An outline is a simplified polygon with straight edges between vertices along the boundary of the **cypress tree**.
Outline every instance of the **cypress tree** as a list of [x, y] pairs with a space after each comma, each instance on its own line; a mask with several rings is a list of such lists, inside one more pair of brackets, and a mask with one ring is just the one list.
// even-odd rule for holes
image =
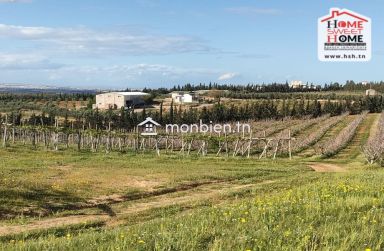
[[174, 123], [174, 114], [173, 99], [171, 102], [169, 113], [169, 121], [170, 123]]
[[159, 123], [162, 124], [163, 122], [163, 102], [160, 103], [159, 118]]

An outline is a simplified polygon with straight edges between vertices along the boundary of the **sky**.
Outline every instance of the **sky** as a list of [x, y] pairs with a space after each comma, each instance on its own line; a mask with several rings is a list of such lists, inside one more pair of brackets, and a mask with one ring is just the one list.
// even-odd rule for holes
[[[283, 82], [295, 80], [320, 84], [335, 82], [343, 83], [347, 80], [362, 81], [377, 81], [384, 80], [382, 72], [384, 64], [384, 1], [380, 0], [363, 1], [359, 0], [338, 1], [324, 0], [309, 1], [261, 0], [108, 0], [0, 0], [0, 83], [28, 83], [38, 85], [54, 85], [64, 87], [93, 88], [107, 89], [116, 88], [170, 87], [187, 83], [207, 83], [212, 82], [237, 84]], [[340, 63], [320, 62], [317, 57], [317, 18], [327, 15], [331, 7], [347, 8], [372, 18], [372, 60], [368, 62], [346, 62]]]

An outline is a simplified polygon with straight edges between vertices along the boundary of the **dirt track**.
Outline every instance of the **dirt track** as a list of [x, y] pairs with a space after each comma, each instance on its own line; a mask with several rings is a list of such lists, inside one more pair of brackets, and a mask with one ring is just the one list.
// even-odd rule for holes
[[[169, 194], [165, 194], [155, 197], [149, 201], [136, 201], [117, 213], [114, 213], [112, 209], [106, 204], [104, 205], [109, 208], [112, 213], [75, 215], [53, 218], [48, 218], [31, 222], [24, 225], [12, 226], [0, 226], [0, 236], [4, 236], [24, 233], [32, 231], [45, 230], [53, 228], [62, 227], [73, 225], [88, 223], [95, 221], [109, 225], [118, 225], [118, 217], [142, 212], [146, 210], [165, 207], [173, 205], [182, 205], [188, 203], [202, 201], [215, 198], [230, 192], [235, 192], [244, 189], [256, 186], [269, 184], [279, 181], [277, 180], [269, 180], [258, 183], [244, 184], [234, 184], [226, 183], [220, 188], [216, 188], [217, 184], [208, 184], [196, 190], [191, 189], [189, 193], [174, 197], [170, 197]], [[172, 195], [177, 195], [178, 190]], [[120, 202], [114, 201], [118, 204]]]
[[333, 164], [321, 163], [313, 163], [307, 166], [311, 167], [314, 171], [319, 172], [346, 172], [346, 169], [337, 165]]

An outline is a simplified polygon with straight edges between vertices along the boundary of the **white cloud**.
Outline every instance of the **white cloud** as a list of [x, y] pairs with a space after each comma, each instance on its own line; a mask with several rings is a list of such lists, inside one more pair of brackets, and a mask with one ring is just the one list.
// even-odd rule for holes
[[75, 53], [108, 55], [113, 54], [121, 55], [122, 54], [138, 55], [155, 54], [163, 54], [193, 52], [208, 52], [213, 50], [201, 40], [197, 38], [186, 36], [173, 36], [131, 32], [125, 29], [115, 30], [111, 29], [107, 30], [94, 30], [83, 27], [67, 28], [35, 27], [0, 24], [0, 38], [16, 39], [33, 42], [41, 48], [54, 50], [56, 52], [62, 52], [66, 53], [70, 52]]
[[236, 14], [255, 15], [276, 15], [281, 13], [281, 11], [277, 9], [269, 8], [260, 8], [245, 6], [241, 7], [237, 7], [227, 8], [226, 11], [232, 13]]
[[42, 56], [33, 54], [1, 54], [0, 52], [0, 69], [13, 70], [20, 70], [43, 69], [56, 69], [61, 67], [64, 65], [56, 63], [52, 62], [48, 59]]
[[61, 72], [72, 72], [80, 74], [88, 74], [96, 76], [98, 75], [111, 76], [124, 76], [131, 79], [134, 78], [147, 78], [151, 79], [151, 77], [156, 76], [164, 76], [175, 79], [176, 78], [181, 78], [187, 75], [199, 75], [212, 76], [218, 73], [219, 71], [200, 68], [184, 68], [167, 65], [159, 64], [149, 64], [141, 63], [143, 64], [125, 65], [101, 66], [102, 67], [90, 66], [84, 66], [80, 67], [74, 66], [64, 67], [58, 70]]
[[237, 73], [231, 72], [227, 72], [229, 73], [225, 73], [219, 76], [218, 80], [229, 80], [234, 78], [240, 75]]
[[72, 86], [98, 88], [139, 87], [148, 86], [146, 87], [167, 86], [188, 82], [196, 83], [213, 81], [221, 71], [213, 69], [181, 67], [161, 64], [151, 64], [141, 63], [143, 64], [122, 65], [100, 66], [83, 65], [83, 66], [70, 65], [65, 65], [61, 67], [53, 68], [42, 68], [33, 70], [33, 71], [18, 69], [17, 74], [13, 68], [2, 68], [0, 65], [1, 82], [23, 83], [27, 82], [41, 84], [53, 84], [62, 86], [67, 85]]

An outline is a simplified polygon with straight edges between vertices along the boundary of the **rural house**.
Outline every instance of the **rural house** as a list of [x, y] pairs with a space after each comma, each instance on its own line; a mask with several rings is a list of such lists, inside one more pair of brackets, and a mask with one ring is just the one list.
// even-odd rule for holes
[[119, 109], [123, 107], [130, 107], [133, 105], [143, 104], [144, 102], [144, 97], [148, 96], [149, 94], [142, 92], [111, 92], [107, 93], [104, 93], [96, 95], [96, 104], [92, 105], [95, 110], [96, 108], [105, 110], [110, 108], [115, 109]]
[[178, 91], [180, 92], [172, 92], [171, 94], [172, 100], [176, 103], [191, 103], [197, 100], [197, 96], [195, 92], [182, 92]]
[[378, 92], [376, 90], [372, 89], [367, 89], [366, 92], [366, 96], [377, 96], [378, 94]]
[[292, 89], [307, 88], [307, 86], [305, 83], [304, 85], [302, 81], [294, 80], [296, 81], [291, 81], [290, 86]]

